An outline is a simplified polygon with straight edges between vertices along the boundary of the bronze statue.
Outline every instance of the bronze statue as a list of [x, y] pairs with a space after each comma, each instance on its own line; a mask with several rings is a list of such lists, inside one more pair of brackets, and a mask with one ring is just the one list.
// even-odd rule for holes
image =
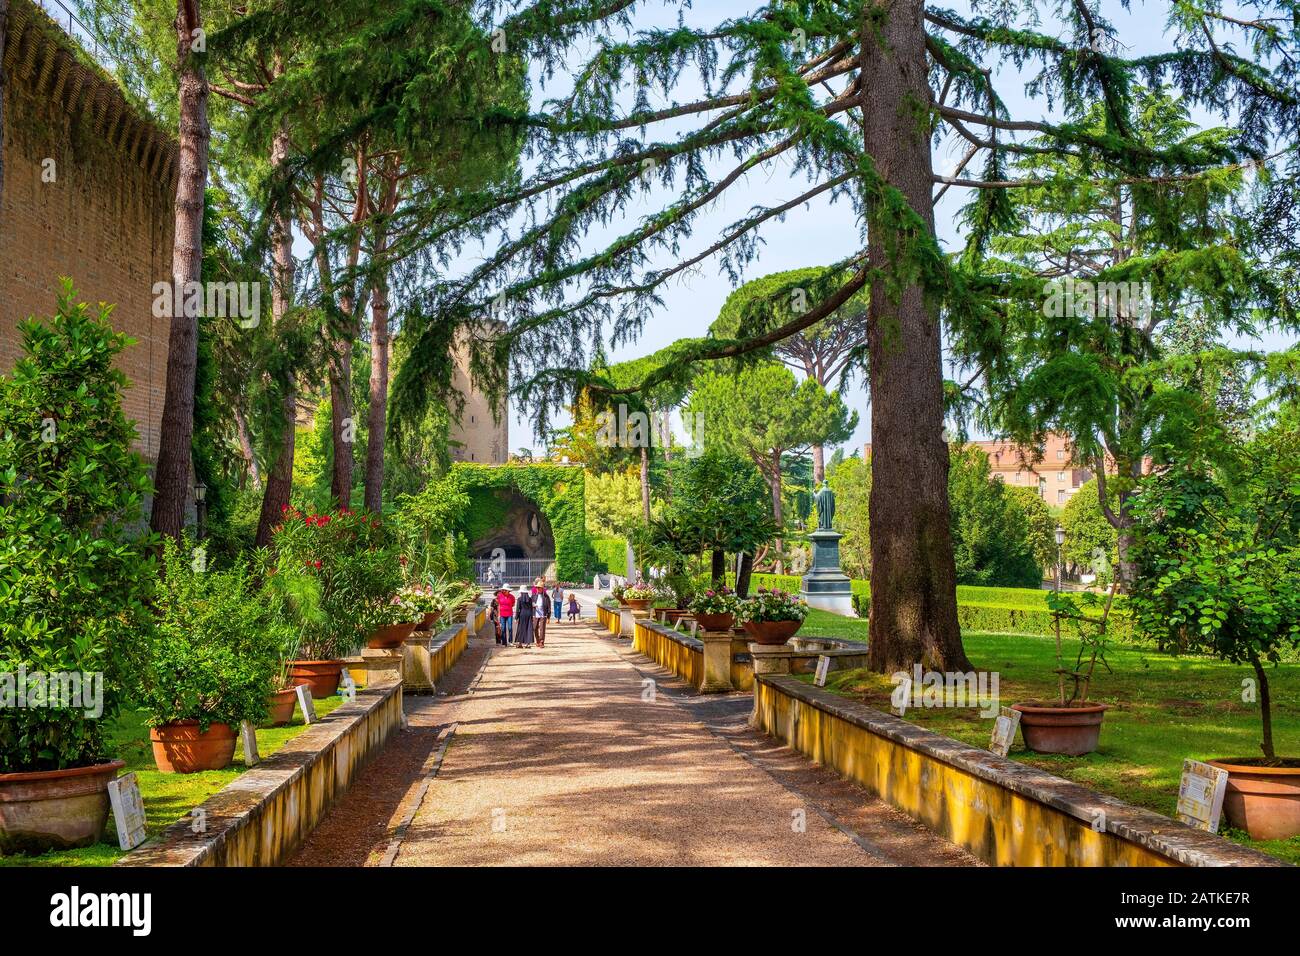
[[835, 508], [834, 494], [831, 490], [827, 481], [823, 479], [822, 485], [815, 495], [815, 500], [818, 518], [818, 525], [817, 530], [832, 530]]

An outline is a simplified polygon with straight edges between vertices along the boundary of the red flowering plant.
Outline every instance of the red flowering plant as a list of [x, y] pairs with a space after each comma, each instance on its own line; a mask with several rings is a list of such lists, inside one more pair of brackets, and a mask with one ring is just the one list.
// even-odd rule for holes
[[376, 627], [387, 624], [401, 608], [393, 602], [404, 581], [398, 551], [378, 516], [344, 509], [329, 513], [308, 513], [289, 506], [274, 531], [273, 546], [276, 567], [282, 571], [299, 568], [316, 580], [320, 587], [320, 618], [304, 629], [299, 650], [304, 659], [334, 660], [351, 654]]

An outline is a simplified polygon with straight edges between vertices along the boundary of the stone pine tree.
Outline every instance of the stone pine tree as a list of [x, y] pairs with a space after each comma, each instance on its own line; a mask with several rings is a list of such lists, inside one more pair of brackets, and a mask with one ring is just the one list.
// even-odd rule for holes
[[776, 529], [777, 573], [783, 573], [781, 533], [786, 521], [783, 500], [783, 462], [788, 453], [803, 453], [812, 446], [847, 441], [857, 424], [857, 412], [850, 412], [836, 392], [828, 392], [811, 378], [798, 382], [791, 370], [774, 361], [743, 368], [734, 373], [710, 372], [696, 378], [687, 408], [693, 419], [702, 424], [706, 447], [719, 447], [749, 458], [768, 484], [771, 512]]
[[191, 293], [200, 278], [203, 254], [202, 231], [205, 189], [207, 185], [210, 130], [208, 118], [208, 83], [204, 62], [206, 43], [199, 0], [178, 0], [175, 16], [176, 70], [179, 107], [177, 183], [175, 196], [171, 276], [171, 303], [166, 376], [150, 523], [154, 531], [179, 538], [183, 526], [190, 485], [198, 331], [196, 325], [203, 297]]
[[[678, 343], [673, 360], [650, 374], [658, 380], [693, 376], [699, 364], [761, 351], [833, 314], [862, 289], [868, 289], [867, 348], [873, 438], [871, 666], [884, 671], [920, 662], [943, 669], [968, 668], [958, 629], [948, 500], [941, 314], [955, 323], [976, 321], [1009, 297], [1039, 297], [1043, 283], [997, 284], [946, 255], [934, 235], [935, 188], [979, 190], [968, 242], [977, 251], [1010, 215], [1002, 182], [1011, 159], [1042, 149], [1066, 155], [1086, 148], [1099, 169], [1188, 175], [1249, 157], [1265, 160], [1268, 142], [1296, 143], [1294, 2], [1258, 3], [1259, 18], [1228, 18], [1207, 5], [1171, 0], [1168, 51], [1131, 61], [1090, 2], [979, 4], [969, 17], [913, 0], [801, 0], [757, 6], [701, 27], [656, 24], [634, 1], [546, 0], [531, 5], [484, 7], [493, 20], [472, 61], [507, 55], [528, 60], [535, 78], [565, 77], [559, 96], [536, 95], [528, 111], [480, 110], [474, 115], [482, 131], [522, 130], [533, 164], [518, 182], [453, 195], [417, 242], [454, 247], [458, 236], [500, 226], [500, 234], [473, 269], [430, 285], [410, 357], [393, 387], [396, 416], [416, 420], [428, 395], [440, 324], [469, 322], [490, 312], [507, 325], [506, 336], [476, 348], [472, 362], [481, 385], [504, 389], [508, 366], [516, 393], [541, 423], [583, 388], [602, 387], [587, 360], [603, 332], [627, 340], [654, 314], [664, 285], [705, 264], [720, 264], [737, 282], [752, 263], [764, 226], [815, 199], [852, 202], [861, 226], [843, 237], [844, 254], [810, 290], [809, 311], [768, 332], [728, 341], [701, 339]], [[1197, 104], [1233, 112], [1239, 137], [1231, 145], [1193, 150], [1143, 142], [1128, 124], [1132, 84], [1139, 75], [1149, 85], [1166, 81]], [[382, 99], [366, 121], [398, 131], [462, 114], [463, 102], [429, 103], [427, 56], [387, 62]], [[747, 197], [754, 177], [770, 178], [776, 163], [789, 192], [693, 244], [701, 213], [723, 198]], [[1014, 117], [996, 87], [1002, 61], [1030, 72], [1030, 112], [1050, 119]], [[936, 175], [931, 150], [935, 138], [966, 140], [967, 157], [953, 176]], [[325, 0], [285, 0], [284, 18], [311, 24]], [[341, 76], [365, 74], [384, 50], [352, 49]], [[1080, 121], [1095, 103], [1105, 110], [1106, 129], [1100, 137]], [[590, 237], [615, 218], [629, 220], [605, 242]], [[1045, 136], [1046, 144], [1028, 145], [1025, 134]]]
[[[771, 350], [773, 355], [827, 389], [844, 388], [852, 371], [862, 362], [867, 342], [866, 331], [867, 292], [861, 291], [836, 312], [798, 334], [775, 343]], [[776, 273], [750, 281], [731, 293], [710, 330], [711, 334], [721, 339], [735, 339], [777, 328], [809, 308], [807, 283], [825, 275], [825, 268], [813, 267]], [[818, 484], [826, 477], [824, 445], [815, 442], [811, 447], [814, 482]]]

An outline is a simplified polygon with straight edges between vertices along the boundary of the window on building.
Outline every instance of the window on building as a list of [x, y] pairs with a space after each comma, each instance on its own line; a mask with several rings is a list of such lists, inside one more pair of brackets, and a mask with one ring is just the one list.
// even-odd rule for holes
[[1047, 482], [1044, 477], [1040, 477], [1038, 484], [1040, 494], [1046, 495], [1046, 488]]
[[1056, 456], [1057, 460], [1062, 461], [1065, 459], [1065, 453], [1064, 449], [1057, 449]]
[[1063, 483], [1066, 479], [1066, 473], [1062, 471], [1057, 473], [1057, 479], [1058, 483]]
[[1057, 496], [1057, 503], [1061, 504], [1065, 503], [1067, 498], [1067, 494], [1065, 489], [1058, 489]]

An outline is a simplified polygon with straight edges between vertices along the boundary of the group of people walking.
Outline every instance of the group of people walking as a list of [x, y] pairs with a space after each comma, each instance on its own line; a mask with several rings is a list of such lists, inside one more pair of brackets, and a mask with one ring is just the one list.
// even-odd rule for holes
[[[530, 588], [520, 588], [517, 594], [504, 587], [496, 591], [490, 606], [490, 618], [494, 625], [497, 645], [544, 648], [548, 621], [553, 617], [556, 623], [560, 623], [565, 604], [565, 593], [558, 584], [548, 590], [539, 578]], [[567, 599], [569, 622], [577, 621], [580, 611], [575, 593], [569, 593]]]

